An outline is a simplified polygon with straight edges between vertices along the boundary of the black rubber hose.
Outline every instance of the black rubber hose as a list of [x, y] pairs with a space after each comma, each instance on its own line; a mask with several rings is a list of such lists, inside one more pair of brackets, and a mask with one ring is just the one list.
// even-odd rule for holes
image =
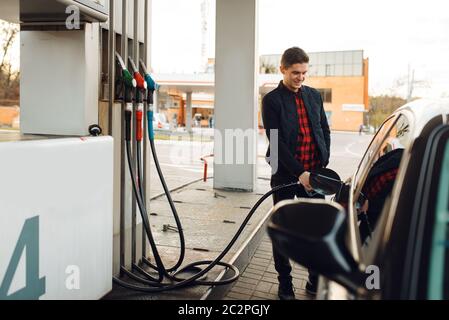
[[[136, 152], [137, 162], [137, 172], [138, 184], [139, 192], [141, 196], [142, 200], [145, 200], [143, 186], [142, 187], [143, 178], [142, 169], [141, 156], [142, 152], [141, 149], [142, 143], [139, 141], [137, 141], [137, 148]], [[145, 205], [147, 204], [144, 201]]]
[[[185, 239], [184, 234], [182, 230], [182, 226], [177, 212], [164, 178], [162, 171], [160, 167], [158, 159], [154, 149], [154, 143], [151, 147], [158, 174], [164, 189], [165, 194], [166, 194], [178, 228], [180, 237], [180, 256], [176, 264], [172, 267], [167, 269], [167, 272], [171, 272], [177, 270], [182, 263], [184, 259], [185, 255]], [[140, 195], [143, 202], [144, 200], [143, 188], [142, 183], [143, 179], [142, 177], [141, 154], [141, 144], [138, 140], [137, 145], [137, 171], [138, 187]], [[147, 263], [150, 268], [157, 270], [158, 268], [151, 263]]]
[[[143, 187], [142, 185], [143, 179], [141, 157], [142, 152], [141, 151], [141, 147], [142, 145], [140, 141], [137, 141], [137, 172], [138, 184], [139, 190], [142, 200], [146, 206]], [[142, 261], [144, 262], [152, 269], [157, 271], [157, 266], [154, 265], [148, 261]], [[142, 273], [146, 272], [144, 270], [137, 266], [132, 265], [135, 269], [136, 268], [138, 272]], [[153, 281], [157, 280], [146, 273], [146, 277]], [[163, 279], [159, 279], [160, 282]], [[146, 260], [146, 257], [142, 257], [145, 258]]]
[[132, 181], [132, 186], [135, 194], [139, 209], [142, 218], [142, 222], [145, 228], [145, 231], [148, 237], [153, 254], [155, 258], [156, 264], [160, 275], [165, 276], [166, 270], [160, 257], [152, 234], [146, 209], [146, 206], [144, 205], [139, 193], [133, 166], [132, 165], [130, 150], [130, 141], [126, 141], [126, 149], [130, 174]]
[[[181, 222], [177, 211], [169, 190], [165, 181], [159, 162], [155, 148], [154, 140], [149, 138], [151, 151], [158, 175], [160, 179], [162, 185], [168, 201], [179, 233], [180, 243], [180, 255], [176, 264], [172, 267], [166, 270], [170, 272], [177, 270], [181, 265], [184, 259], [185, 255], [185, 239], [183, 230]], [[148, 121], [152, 121], [152, 119], [148, 119]]]

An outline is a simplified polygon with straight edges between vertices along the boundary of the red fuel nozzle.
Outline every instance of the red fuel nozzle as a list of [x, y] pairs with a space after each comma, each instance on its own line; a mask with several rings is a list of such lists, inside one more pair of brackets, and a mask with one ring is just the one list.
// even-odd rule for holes
[[139, 72], [135, 72], [134, 75], [134, 79], [136, 80], [137, 84], [137, 88], [140, 90], [146, 90], [147, 86], [145, 79], [142, 76]]

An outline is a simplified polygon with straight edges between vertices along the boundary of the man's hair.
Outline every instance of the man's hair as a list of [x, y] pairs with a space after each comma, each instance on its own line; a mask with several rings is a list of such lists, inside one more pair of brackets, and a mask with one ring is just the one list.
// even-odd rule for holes
[[287, 49], [282, 56], [281, 62], [281, 66], [285, 67], [283, 68], [288, 68], [293, 65], [298, 63], [302, 64], [303, 63], [309, 63], [309, 57], [306, 52], [302, 49], [298, 47], [293, 47], [288, 49]]

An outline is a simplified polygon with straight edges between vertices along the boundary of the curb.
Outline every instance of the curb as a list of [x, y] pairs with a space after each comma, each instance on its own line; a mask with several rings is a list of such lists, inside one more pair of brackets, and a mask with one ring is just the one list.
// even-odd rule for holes
[[[170, 194], [173, 192], [177, 191], [193, 184], [199, 182], [204, 181], [203, 178], [199, 178], [201, 179], [196, 179], [194, 180], [179, 186], [169, 190]], [[167, 195], [163, 192], [161, 193], [156, 195], [150, 198], [149, 200], [154, 200]], [[207, 177], [207, 179], [213, 179], [212, 175], [211, 177]]]

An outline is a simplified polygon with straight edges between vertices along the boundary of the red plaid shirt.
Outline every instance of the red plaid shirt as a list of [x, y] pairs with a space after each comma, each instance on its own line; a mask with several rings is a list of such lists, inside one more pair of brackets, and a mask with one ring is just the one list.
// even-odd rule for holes
[[299, 132], [295, 156], [296, 160], [300, 162], [303, 166], [304, 170], [310, 171], [319, 167], [320, 165], [320, 161], [318, 152], [317, 147], [312, 136], [311, 129], [306, 109], [302, 97], [300, 90], [295, 96], [298, 116], [299, 122]]
[[395, 180], [398, 171], [398, 167], [389, 171], [383, 173], [378, 176], [373, 177], [368, 183], [364, 190], [365, 195], [367, 198], [372, 200], [392, 182]]

